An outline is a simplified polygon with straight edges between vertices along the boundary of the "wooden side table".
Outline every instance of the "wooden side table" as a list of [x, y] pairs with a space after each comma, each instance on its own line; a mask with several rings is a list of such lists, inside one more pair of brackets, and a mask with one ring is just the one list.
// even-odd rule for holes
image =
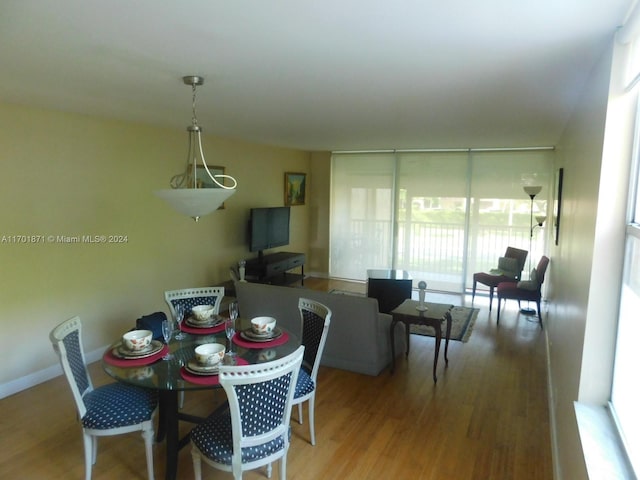
[[395, 367], [395, 352], [394, 333], [395, 327], [398, 322], [402, 322], [405, 324], [406, 338], [406, 356], [408, 357], [410, 345], [409, 341], [410, 337], [410, 324], [426, 325], [434, 328], [436, 335], [435, 354], [433, 368], [433, 377], [434, 383], [437, 382], [437, 377], [436, 372], [442, 333], [441, 323], [446, 320], [445, 351], [444, 355], [446, 365], [448, 365], [448, 347], [450, 338], [452, 321], [451, 313], [452, 305], [424, 302], [428, 310], [422, 311], [417, 310], [418, 301], [407, 299], [397, 307], [391, 311], [392, 319], [390, 326], [391, 350], [392, 355], [391, 364], [391, 373], [393, 374]]

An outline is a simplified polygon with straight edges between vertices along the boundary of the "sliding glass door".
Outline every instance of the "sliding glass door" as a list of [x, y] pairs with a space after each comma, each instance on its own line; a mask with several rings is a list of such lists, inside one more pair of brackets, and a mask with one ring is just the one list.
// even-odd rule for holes
[[[332, 189], [330, 273], [333, 277], [366, 280], [366, 270], [372, 268], [393, 268], [407, 270], [415, 281], [426, 280], [430, 290], [460, 292], [470, 285], [473, 272], [493, 268], [508, 245], [532, 251], [533, 267], [544, 250], [545, 232], [549, 225], [530, 229], [531, 217], [547, 214], [550, 195], [552, 152], [547, 150], [499, 151], [463, 151], [444, 151], [334, 154], [332, 165]], [[522, 189], [525, 184], [541, 185], [543, 190], [532, 202]]]

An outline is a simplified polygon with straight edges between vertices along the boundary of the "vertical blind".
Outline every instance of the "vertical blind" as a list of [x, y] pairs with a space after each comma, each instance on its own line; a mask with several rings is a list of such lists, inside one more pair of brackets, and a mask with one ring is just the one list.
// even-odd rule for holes
[[[427, 280], [428, 289], [459, 292], [469, 285], [472, 272], [494, 268], [508, 245], [529, 250], [531, 201], [521, 187], [528, 184], [542, 185], [543, 189], [534, 202], [534, 214], [550, 215], [547, 207], [550, 203], [553, 153], [550, 149], [499, 151], [440, 151], [377, 153], [334, 153], [332, 159], [332, 183], [330, 252], [330, 274], [335, 277], [365, 281], [367, 268], [390, 268], [407, 270], [415, 281]], [[534, 229], [534, 256], [544, 251], [544, 229]]]

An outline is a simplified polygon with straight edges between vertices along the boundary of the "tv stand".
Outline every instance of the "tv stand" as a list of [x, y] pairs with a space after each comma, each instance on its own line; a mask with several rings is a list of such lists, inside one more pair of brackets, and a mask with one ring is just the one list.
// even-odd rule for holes
[[[255, 278], [257, 282], [274, 284], [279, 285], [289, 285], [295, 283], [299, 280], [301, 285], [304, 285], [304, 269], [305, 257], [304, 253], [280, 252], [265, 255], [259, 251], [258, 258], [247, 260], [245, 267], [245, 273], [249, 282], [251, 277]], [[302, 270], [300, 274], [288, 273], [287, 272], [298, 267]]]

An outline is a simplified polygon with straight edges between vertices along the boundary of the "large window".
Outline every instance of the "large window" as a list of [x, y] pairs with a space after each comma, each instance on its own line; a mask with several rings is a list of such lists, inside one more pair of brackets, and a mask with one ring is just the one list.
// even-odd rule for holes
[[[332, 172], [332, 189], [330, 274], [335, 277], [364, 280], [369, 268], [395, 268], [409, 271], [414, 280], [427, 280], [429, 290], [460, 292], [470, 286], [473, 272], [494, 268], [508, 245], [530, 250], [533, 267], [543, 253], [550, 222], [543, 228], [535, 228], [531, 237], [530, 221], [533, 206], [533, 215], [547, 215], [552, 193], [551, 177], [552, 150], [473, 151], [468, 150], [383, 153], [338, 153], [333, 155]], [[532, 202], [522, 189], [525, 184], [542, 185], [542, 191]]]
[[638, 166], [639, 161], [636, 154], [636, 172], [631, 190], [635, 192], [631, 200], [631, 220], [627, 228], [623, 281], [621, 296], [611, 400], [612, 408], [615, 417], [629, 457], [635, 471], [640, 473], [640, 395], [640, 391], [637, 386], [638, 368], [640, 361], [640, 349], [636, 346], [640, 337], [640, 322], [638, 314], [640, 310], [640, 207], [640, 196], [637, 185], [640, 178]]

